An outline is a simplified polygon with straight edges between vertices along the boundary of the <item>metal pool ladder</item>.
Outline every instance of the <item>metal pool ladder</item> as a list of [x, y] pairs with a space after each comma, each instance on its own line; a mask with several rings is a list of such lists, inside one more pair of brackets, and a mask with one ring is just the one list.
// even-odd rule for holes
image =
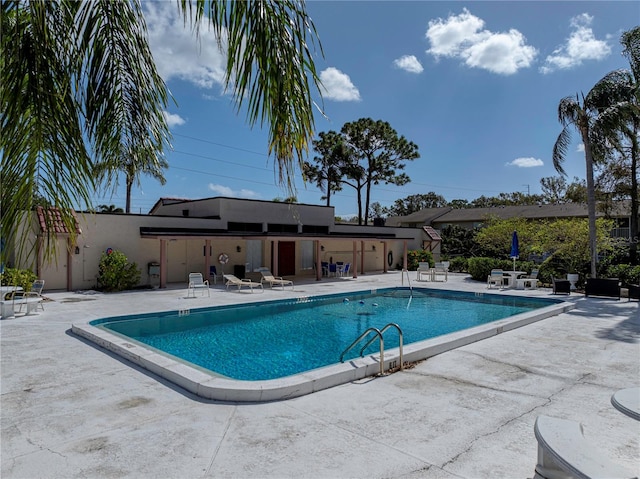
[[[367, 347], [371, 345], [376, 338], [379, 338], [380, 348], [380, 357], [379, 361], [380, 367], [380, 374], [384, 376], [384, 339], [383, 335], [385, 331], [391, 327], [395, 327], [398, 331], [399, 335], [399, 359], [400, 363], [399, 370], [403, 370], [403, 334], [401, 329], [396, 323], [389, 323], [380, 330], [373, 327], [369, 328], [365, 331], [343, 351], [340, 357], [340, 363], [344, 362], [344, 355], [364, 339], [371, 335], [372, 332], [374, 336], [370, 338], [360, 350], [360, 357], [363, 357], [363, 354]], [[390, 363], [390, 370], [392, 367]]]
[[407, 269], [403, 269], [402, 271], [401, 278], [401, 284], [404, 285], [404, 278], [406, 275], [407, 282], [412, 295], [412, 293], [413, 289], [411, 283], [409, 275], [409, 271]]

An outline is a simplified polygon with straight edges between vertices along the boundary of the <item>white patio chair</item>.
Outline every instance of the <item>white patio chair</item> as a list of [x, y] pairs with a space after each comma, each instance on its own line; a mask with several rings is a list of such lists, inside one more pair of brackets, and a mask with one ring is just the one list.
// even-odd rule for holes
[[449, 281], [448, 280], [448, 268], [444, 264], [440, 262], [436, 262], [434, 267], [433, 270], [433, 281], [438, 281], [438, 275], [443, 276], [445, 282]]
[[504, 284], [504, 275], [502, 269], [492, 269], [487, 281], [487, 286], [490, 290], [494, 286], [499, 286], [497, 287], [502, 288]]
[[43, 299], [41, 295], [45, 281], [43, 280], [35, 280], [32, 285], [31, 289], [28, 291], [19, 291], [14, 294], [14, 304], [18, 306], [18, 312], [22, 312], [22, 306], [25, 305], [27, 309], [27, 314], [34, 310], [38, 310], [39, 307], [44, 312]]
[[204, 292], [206, 289], [208, 297], [210, 297], [209, 280], [203, 280], [203, 275], [200, 273], [190, 273], [189, 276], [188, 297], [190, 297], [192, 293], [195, 299], [197, 289], [198, 290], [202, 291], [202, 296], [204, 296]]

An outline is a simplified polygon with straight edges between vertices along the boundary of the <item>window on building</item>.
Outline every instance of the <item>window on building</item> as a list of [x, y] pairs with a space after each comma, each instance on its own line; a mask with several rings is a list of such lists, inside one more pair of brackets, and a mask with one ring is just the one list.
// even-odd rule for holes
[[304, 240], [300, 241], [301, 261], [301, 270], [308, 270], [313, 269], [314, 265], [314, 241], [310, 240]]
[[229, 222], [227, 227], [228, 231], [239, 232], [262, 232], [262, 223], [249, 223], [233, 222]]
[[268, 232], [273, 233], [298, 233], [298, 224], [282, 224], [268, 223]]
[[328, 226], [322, 225], [308, 225], [304, 224], [302, 228], [302, 232], [306, 234], [328, 234], [329, 230]]
[[263, 266], [262, 261], [262, 240], [246, 240], [246, 253], [247, 271], [252, 272]]

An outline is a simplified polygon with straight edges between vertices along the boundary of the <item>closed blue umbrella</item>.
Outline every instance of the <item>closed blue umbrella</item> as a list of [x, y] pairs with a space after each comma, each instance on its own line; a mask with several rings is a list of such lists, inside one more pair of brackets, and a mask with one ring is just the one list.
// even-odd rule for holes
[[519, 256], [519, 243], [518, 236], [516, 231], [514, 231], [512, 236], [511, 249], [510, 257], [513, 259], [513, 269], [515, 272], [515, 262], [516, 260]]

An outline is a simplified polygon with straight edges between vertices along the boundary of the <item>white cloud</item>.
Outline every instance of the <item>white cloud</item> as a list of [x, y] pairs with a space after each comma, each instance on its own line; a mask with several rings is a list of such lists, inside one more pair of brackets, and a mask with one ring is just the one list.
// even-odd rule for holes
[[584, 143], [581, 142], [581, 143], [577, 145], [576, 151], [582, 153], [584, 153], [585, 150]]
[[543, 166], [544, 162], [540, 159], [532, 158], [534, 157], [530, 157], [524, 158], [518, 158], [506, 164], [508, 166], [514, 166], [522, 168], [527, 168]]
[[466, 47], [478, 34], [477, 32], [484, 27], [484, 21], [470, 13], [467, 9], [463, 9], [463, 13], [459, 15], [450, 15], [448, 19], [444, 20], [440, 18], [430, 21], [427, 29], [426, 36], [431, 43], [431, 47], [427, 52], [437, 57], [441, 56], [452, 57], [458, 56]]
[[205, 20], [202, 22], [198, 40], [189, 25], [185, 26], [184, 21], [175, 2], [144, 2], [144, 13], [147, 24], [150, 45], [159, 72], [165, 81], [177, 78], [191, 83], [202, 88], [210, 89], [216, 86], [223, 86], [226, 59], [224, 55], [219, 49], [212, 31], [211, 32]]
[[241, 189], [237, 191], [222, 185], [209, 183], [208, 185], [208, 189], [213, 192], [221, 196], [227, 197], [240, 198], [253, 199], [261, 197], [257, 192], [247, 189]]
[[591, 60], [602, 60], [611, 54], [611, 47], [606, 40], [597, 40], [594, 35], [593, 31], [590, 27], [593, 17], [585, 13], [572, 18], [570, 24], [573, 30], [566, 42], [555, 50], [552, 55], [547, 56], [545, 63], [540, 69], [542, 73], [547, 74], [559, 69], [569, 69], [581, 65], [584, 61]]
[[538, 53], [535, 48], [526, 44], [526, 38], [518, 30], [512, 29], [507, 32], [497, 33], [484, 29], [484, 21], [473, 15], [465, 8], [460, 15], [451, 15], [446, 19], [439, 18], [430, 22], [425, 36], [429, 40], [431, 47], [427, 52], [437, 59], [441, 57], [459, 58], [469, 67], [485, 69], [494, 73], [508, 75], [516, 73], [519, 69], [529, 67], [534, 61]]
[[163, 115], [169, 127], [177, 126], [185, 124], [186, 121], [179, 115], [177, 114], [173, 114], [166, 111], [163, 111]]
[[421, 73], [424, 69], [418, 59], [413, 55], [405, 55], [393, 61], [394, 66], [398, 68], [406, 71], [410, 73]]
[[358, 90], [352, 83], [348, 75], [333, 67], [329, 67], [320, 73], [321, 86], [321, 90], [324, 98], [337, 101], [360, 101], [360, 95]]

